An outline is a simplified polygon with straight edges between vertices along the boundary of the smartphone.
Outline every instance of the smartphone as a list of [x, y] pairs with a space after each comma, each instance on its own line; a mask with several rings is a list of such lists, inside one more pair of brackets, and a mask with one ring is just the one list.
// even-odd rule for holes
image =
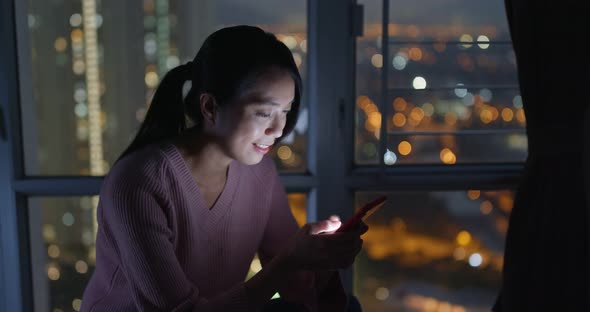
[[381, 207], [387, 199], [387, 196], [382, 196], [366, 204], [358, 210], [354, 215], [344, 222], [341, 226], [336, 232], [343, 232], [347, 231], [356, 226], [362, 221], [373, 213]]

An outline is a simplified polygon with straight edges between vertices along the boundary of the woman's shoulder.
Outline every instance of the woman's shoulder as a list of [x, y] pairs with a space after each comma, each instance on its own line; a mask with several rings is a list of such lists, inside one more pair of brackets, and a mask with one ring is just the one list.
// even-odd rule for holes
[[157, 180], [161, 179], [163, 172], [168, 165], [167, 162], [168, 162], [164, 152], [166, 145], [156, 143], [145, 146], [125, 156], [117, 161], [110, 170], [105, 180], [111, 183], [129, 183], [140, 182], [148, 180]]

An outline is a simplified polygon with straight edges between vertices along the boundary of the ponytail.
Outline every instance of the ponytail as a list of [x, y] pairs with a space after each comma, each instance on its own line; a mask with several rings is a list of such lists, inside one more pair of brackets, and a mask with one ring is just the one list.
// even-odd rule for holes
[[176, 136], [186, 129], [185, 107], [183, 97], [183, 86], [185, 82], [191, 78], [192, 61], [189, 63], [175, 67], [166, 74], [160, 83], [154, 95], [144, 120], [137, 134], [125, 151], [120, 155], [119, 160], [131, 153], [151, 143]]

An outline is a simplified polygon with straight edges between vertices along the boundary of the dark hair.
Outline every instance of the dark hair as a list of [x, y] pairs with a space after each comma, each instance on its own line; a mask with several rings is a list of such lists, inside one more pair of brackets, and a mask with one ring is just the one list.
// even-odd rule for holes
[[[256, 79], [270, 69], [275, 68], [288, 72], [295, 82], [295, 94], [290, 113], [288, 115], [281, 139], [292, 131], [297, 120], [301, 97], [302, 84], [300, 75], [289, 48], [273, 35], [257, 27], [242, 25], [220, 29], [208, 36], [192, 62], [175, 67], [166, 74], [158, 86], [144, 120], [136, 136], [119, 159], [149, 144], [177, 136], [187, 128], [187, 118], [198, 127], [202, 127], [202, 117], [199, 100], [202, 93], [212, 94], [219, 106], [230, 105], [255, 84]], [[183, 85], [189, 79], [192, 83], [191, 89], [183, 100]]]

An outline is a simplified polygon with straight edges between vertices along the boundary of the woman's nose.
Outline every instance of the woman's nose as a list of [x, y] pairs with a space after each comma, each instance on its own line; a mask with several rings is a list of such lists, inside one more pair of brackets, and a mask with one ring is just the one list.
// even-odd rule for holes
[[284, 121], [279, 118], [275, 118], [268, 128], [266, 129], [265, 134], [271, 136], [272, 136], [277, 138], [281, 136], [285, 125], [285, 121]]

